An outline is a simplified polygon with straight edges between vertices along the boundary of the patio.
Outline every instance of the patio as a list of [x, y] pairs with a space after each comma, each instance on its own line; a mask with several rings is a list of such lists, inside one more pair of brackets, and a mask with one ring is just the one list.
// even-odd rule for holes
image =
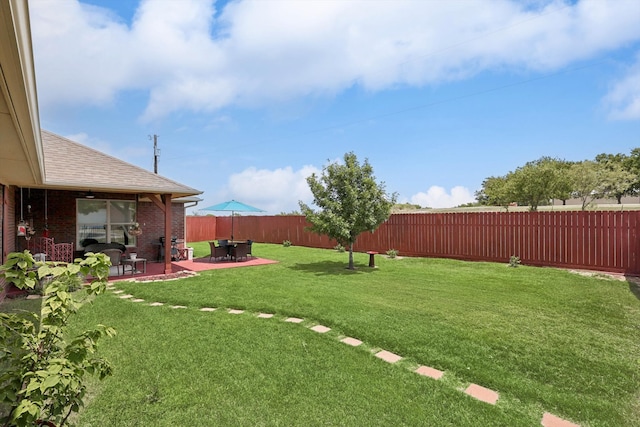
[[179, 277], [181, 272], [196, 272], [230, 268], [246, 267], [264, 265], [277, 263], [277, 261], [261, 258], [253, 257], [244, 261], [239, 262], [228, 260], [209, 261], [209, 256], [199, 258], [194, 258], [193, 260], [171, 261], [172, 274], [166, 275], [164, 269], [165, 265], [164, 262], [147, 262], [146, 273], [139, 272], [132, 275], [130, 271], [125, 272], [125, 274], [115, 275], [109, 277], [110, 282], [132, 279], [137, 280], [147, 280], [151, 277], [158, 276], [158, 280], [165, 280], [174, 276]]

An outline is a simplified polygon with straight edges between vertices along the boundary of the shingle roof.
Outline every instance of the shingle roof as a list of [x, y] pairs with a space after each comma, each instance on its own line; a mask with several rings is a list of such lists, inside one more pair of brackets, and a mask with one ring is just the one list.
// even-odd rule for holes
[[46, 186], [59, 189], [105, 191], [124, 193], [138, 193], [171, 194], [172, 198], [198, 195], [202, 192], [151, 172], [48, 131], [42, 130], [42, 137]]

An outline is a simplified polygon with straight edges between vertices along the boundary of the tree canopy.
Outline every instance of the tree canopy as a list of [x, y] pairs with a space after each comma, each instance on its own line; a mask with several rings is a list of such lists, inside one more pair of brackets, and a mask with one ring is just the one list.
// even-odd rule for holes
[[639, 194], [640, 190], [640, 148], [635, 148], [629, 157], [623, 154], [600, 154], [593, 160], [585, 160], [577, 162], [571, 162], [555, 158], [545, 157], [527, 163], [503, 176], [491, 176], [483, 181], [482, 188], [475, 193], [477, 201], [483, 205], [503, 206], [506, 210], [513, 203], [529, 206], [530, 210], [536, 211], [539, 206], [547, 204], [554, 199], [563, 201], [564, 205], [569, 198], [579, 198], [584, 211], [596, 198], [613, 198], [620, 204], [623, 196]]
[[314, 198], [313, 203], [320, 209], [314, 210], [300, 200], [299, 204], [301, 210], [311, 224], [309, 230], [318, 234], [325, 235], [342, 245], [349, 248], [349, 269], [354, 269], [353, 258], [353, 246], [359, 234], [366, 231], [375, 231], [382, 223], [388, 219], [397, 197], [396, 193], [386, 194], [384, 182], [377, 183], [373, 173], [373, 169], [366, 158], [361, 165], [353, 151], [345, 154], [343, 159], [344, 163], [331, 163], [324, 167], [321, 176], [313, 174], [306, 179]]

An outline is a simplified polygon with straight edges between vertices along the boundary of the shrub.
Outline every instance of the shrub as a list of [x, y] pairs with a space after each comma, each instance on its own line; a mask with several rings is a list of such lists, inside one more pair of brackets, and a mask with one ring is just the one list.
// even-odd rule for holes
[[389, 258], [396, 258], [399, 252], [400, 251], [393, 249], [391, 249], [386, 252]]
[[114, 336], [115, 330], [99, 324], [95, 329], [85, 331], [75, 337], [67, 337], [67, 326], [70, 316], [77, 312], [83, 301], [69, 291], [79, 284], [79, 277], [92, 276], [93, 280], [85, 289], [87, 295], [95, 295], [104, 291], [108, 277], [110, 261], [104, 254], [96, 254], [70, 264], [50, 262], [35, 262], [29, 251], [8, 254], [6, 263], [0, 267], [0, 275], [20, 289], [33, 289], [41, 283], [44, 297], [39, 314], [30, 312], [30, 316], [0, 313], [0, 360], [3, 370], [0, 374], [0, 400], [5, 406], [7, 413], [0, 414], [0, 422], [4, 425], [21, 426], [46, 425], [63, 426], [72, 412], [77, 412], [82, 405], [86, 391], [86, 374], [95, 374], [101, 379], [111, 374], [111, 367], [108, 361], [96, 356], [97, 342], [101, 336]]
[[290, 247], [292, 245], [291, 241], [287, 240], [284, 240], [283, 243], [283, 247]]
[[334, 249], [339, 252], [345, 252], [345, 247], [343, 245], [339, 244], [335, 246]]
[[514, 267], [514, 268], [519, 266], [521, 262], [520, 258], [514, 255], [512, 255], [509, 260], [509, 267]]

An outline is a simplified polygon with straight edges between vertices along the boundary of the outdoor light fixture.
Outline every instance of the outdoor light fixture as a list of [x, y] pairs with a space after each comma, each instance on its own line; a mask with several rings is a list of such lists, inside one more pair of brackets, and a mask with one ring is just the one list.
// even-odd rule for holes
[[95, 197], [94, 193], [91, 191], [89, 191], [85, 196], [85, 198], [90, 199], [94, 199]]

